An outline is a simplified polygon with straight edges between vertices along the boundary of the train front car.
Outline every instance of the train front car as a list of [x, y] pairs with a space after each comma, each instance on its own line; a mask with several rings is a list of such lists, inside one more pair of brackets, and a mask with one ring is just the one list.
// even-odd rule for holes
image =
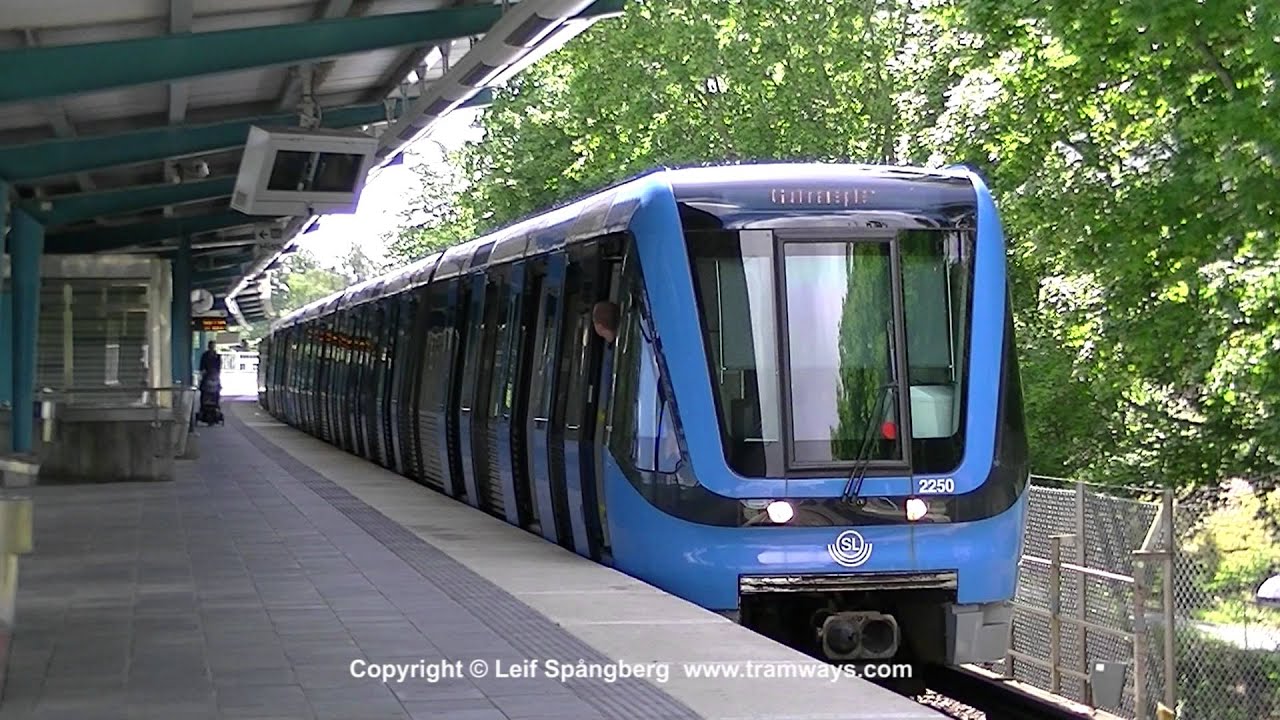
[[1003, 659], [1007, 644], [1025, 511], [1028, 462], [1000, 223], [987, 188], [970, 172], [806, 165], [769, 165], [672, 171], [636, 186], [632, 224], [642, 295], [624, 305], [617, 401], [635, 402], [633, 413], [615, 414], [606, 469], [609, 524], [615, 566], [796, 647], [836, 661], [903, 661], [955, 664]]

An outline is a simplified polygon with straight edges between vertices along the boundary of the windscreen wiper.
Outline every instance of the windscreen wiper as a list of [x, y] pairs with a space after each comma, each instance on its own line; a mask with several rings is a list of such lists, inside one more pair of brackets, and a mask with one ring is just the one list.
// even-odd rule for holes
[[855, 460], [855, 467], [851, 473], [841, 497], [842, 501], [854, 500], [859, 507], [866, 502], [860, 497], [862, 484], [871, 461], [869, 456], [873, 441], [877, 423], [881, 415], [886, 394], [892, 392], [896, 397], [898, 381], [897, 347], [892, 318], [886, 322], [886, 337], [890, 368], [891, 381], [880, 387], [875, 403], [864, 430], [860, 448]]
[[860, 505], [866, 501], [859, 497], [866, 471], [871, 461], [869, 456], [873, 441], [877, 418], [881, 415], [885, 397], [888, 392], [896, 391], [897, 382], [889, 382], [878, 389], [876, 400], [870, 414], [861, 439], [858, 453], [854, 460], [855, 466], [849, 477], [841, 497], [843, 501], [853, 500]]

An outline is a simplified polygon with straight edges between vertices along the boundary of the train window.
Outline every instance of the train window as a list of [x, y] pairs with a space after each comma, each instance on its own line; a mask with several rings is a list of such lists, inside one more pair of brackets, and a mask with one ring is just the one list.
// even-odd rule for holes
[[[957, 244], [952, 238], [937, 232], [904, 232], [901, 244], [904, 304], [910, 380], [912, 386], [913, 434], [918, 438], [950, 436], [955, 432], [959, 423], [958, 410], [952, 400], [959, 395], [959, 386], [962, 376], [958, 371], [959, 358], [963, 358], [967, 308], [967, 277], [960, 269], [959, 256], [949, 250]], [[949, 254], [957, 258], [949, 261]]]
[[541, 340], [541, 346], [534, 349], [535, 374], [538, 378], [538, 396], [533, 403], [538, 417], [549, 418], [552, 410], [555, 369], [552, 362], [556, 354], [556, 322], [559, 312], [559, 295], [555, 292], [544, 292], [541, 298], [541, 314], [536, 320], [541, 326], [539, 333]]
[[913, 444], [913, 459], [918, 472], [946, 472], [958, 465], [963, 455], [963, 416], [972, 294], [972, 233], [925, 230], [910, 230], [900, 234], [900, 245]]
[[639, 469], [670, 473], [676, 472], [680, 454], [676, 437], [670, 404], [660, 391], [658, 365], [649, 339], [642, 336], [640, 345], [639, 374], [636, 401], [637, 448], [636, 463]]
[[470, 412], [473, 406], [477, 367], [479, 363], [479, 345], [483, 308], [481, 303], [483, 298], [483, 288], [475, 286], [470, 278], [465, 278], [459, 285], [459, 305], [466, 303], [469, 307], [468, 315], [463, 332], [461, 347], [465, 358], [462, 369], [462, 385], [459, 405], [462, 412]]
[[744, 476], [778, 476], [785, 472], [781, 457], [780, 373], [777, 350], [772, 232], [765, 231], [686, 231], [692, 261], [695, 287], [727, 464]]
[[642, 471], [675, 472], [680, 456], [671, 410], [660, 390], [659, 376], [660, 370], [651, 340], [652, 330], [642, 312], [639, 279], [629, 272], [626, 296], [621, 300], [621, 326], [617, 344], [616, 379], [613, 391], [613, 413], [608, 442], [615, 458]]
[[[890, 266], [890, 245], [886, 242], [836, 242], [787, 242], [783, 244], [787, 344], [789, 361], [789, 401], [794, 459], [803, 464], [856, 461], [860, 458], [875, 460], [899, 460], [903, 449], [887, 423], [897, 424], [894, 396], [885, 390], [895, 376], [891, 366], [893, 301]], [[877, 440], [866, 444], [864, 436], [870, 425]]]
[[487, 337], [486, 364], [492, 374], [487, 376], [490, 382], [487, 413], [489, 418], [496, 418], [504, 414], [509, 408], [509, 398], [506, 393], [507, 379], [510, 374], [508, 366], [509, 344], [508, 331], [514, 299], [509, 297], [509, 285], [505, 270], [499, 270], [490, 280], [488, 300], [491, 304], [487, 310], [489, 314], [488, 321], [495, 326]]
[[[956, 467], [963, 455], [964, 387], [972, 289], [972, 233], [916, 229], [873, 239], [786, 236], [780, 244], [769, 230], [728, 231], [695, 227], [685, 222], [697, 302], [727, 462], [738, 474], [774, 478], [805, 465], [815, 470], [860, 459], [898, 464], [908, 457], [916, 472], [946, 472]], [[911, 436], [907, 447], [899, 437], [898, 397], [890, 388], [895, 376], [891, 364], [899, 337], [906, 338], [899, 359], [905, 361]], [[894, 286], [901, 287], [900, 328], [895, 327]], [[895, 242], [901, 269], [895, 282], [893, 254]], [[785, 439], [791, 462], [780, 453]]]

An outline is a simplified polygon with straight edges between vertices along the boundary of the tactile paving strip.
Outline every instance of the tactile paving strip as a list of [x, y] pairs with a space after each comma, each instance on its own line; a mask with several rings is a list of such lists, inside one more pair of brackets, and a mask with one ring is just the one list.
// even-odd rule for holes
[[[228, 424], [234, 426], [260, 451], [416, 570], [424, 577], [529, 658], [545, 658], [604, 665], [614, 661], [556, 625], [546, 617], [348, 492], [245, 425], [234, 413], [228, 412]], [[696, 719], [701, 717], [652, 684], [636, 678], [621, 678], [612, 683], [599, 678], [572, 678], [564, 681], [565, 686], [608, 718], [654, 720]]]

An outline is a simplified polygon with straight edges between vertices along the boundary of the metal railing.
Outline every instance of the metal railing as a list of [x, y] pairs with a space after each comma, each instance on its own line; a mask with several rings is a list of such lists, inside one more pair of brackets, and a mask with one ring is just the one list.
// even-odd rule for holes
[[1004, 661], [988, 666], [1003, 675], [1085, 705], [1136, 720], [1157, 716], [1161, 705], [1183, 720], [1272, 720], [1280, 716], [1280, 611], [1252, 606], [1251, 622], [1222, 621], [1223, 577], [1238, 579], [1237, 593], [1254, 581], [1257, 547], [1227, 547], [1207, 534], [1209, 510], [1178, 506], [1171, 491], [1154, 493], [1158, 501], [1120, 496], [1125, 490], [1035, 477], [1031, 488], [1009, 651]]
[[155, 387], [145, 386], [98, 386], [55, 388], [45, 388], [36, 396], [40, 402], [52, 402], [61, 407], [89, 408], [103, 407], [120, 408], [142, 408], [171, 409], [175, 407], [175, 396], [191, 392], [194, 388], [180, 385]]
[[56, 439], [59, 422], [96, 421], [107, 415], [122, 420], [149, 422], [153, 428], [160, 429], [164, 423], [171, 422], [169, 445], [174, 456], [179, 457], [186, 453], [188, 431], [193, 430], [198, 391], [194, 388], [175, 385], [155, 387], [79, 387], [56, 389], [45, 389], [38, 395], [43, 442], [50, 443]]

